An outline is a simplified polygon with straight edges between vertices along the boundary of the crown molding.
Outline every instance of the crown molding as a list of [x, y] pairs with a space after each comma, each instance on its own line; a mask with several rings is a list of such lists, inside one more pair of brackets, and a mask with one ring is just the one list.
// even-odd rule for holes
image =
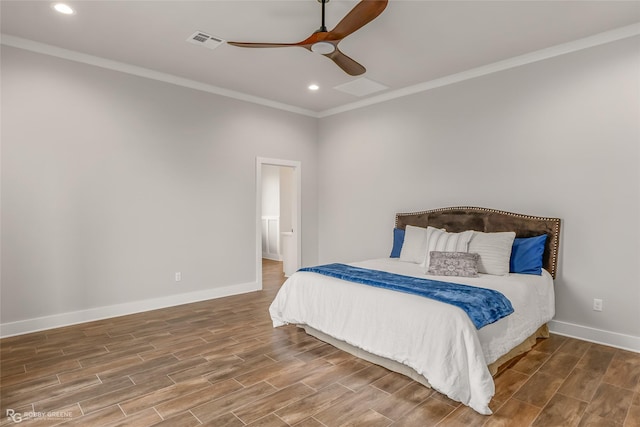
[[318, 112], [266, 99], [153, 70], [74, 51], [22, 38], [4, 34], [0, 35], [0, 43], [5, 45], [65, 59], [143, 77], [243, 101], [316, 118], [322, 118], [434, 89], [528, 64], [556, 57], [589, 48], [640, 35], [640, 23], [634, 24], [514, 57], [486, 65], [385, 93], [341, 106]]
[[260, 105], [317, 118], [319, 113], [313, 111], [263, 98], [215, 86], [142, 67], [62, 48], [10, 35], [0, 34], [0, 44], [60, 58], [129, 74], [193, 89]]
[[422, 92], [509, 69], [559, 56], [635, 36], [640, 35], [640, 22], [573, 41], [557, 45], [490, 64], [461, 72], [375, 96], [359, 101], [319, 112], [317, 117], [321, 118], [353, 110]]

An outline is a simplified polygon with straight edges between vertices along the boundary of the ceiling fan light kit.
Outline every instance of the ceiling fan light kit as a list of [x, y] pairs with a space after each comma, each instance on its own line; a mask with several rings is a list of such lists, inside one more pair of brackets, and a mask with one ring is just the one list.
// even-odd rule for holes
[[330, 0], [318, 0], [322, 5], [322, 22], [321, 27], [306, 39], [297, 43], [258, 43], [229, 41], [228, 44], [234, 46], [248, 48], [302, 47], [311, 51], [325, 56], [330, 59], [344, 71], [348, 74], [354, 76], [360, 75], [366, 72], [366, 68], [340, 51], [337, 44], [343, 39], [378, 17], [387, 6], [388, 0], [361, 0], [336, 26], [333, 30], [327, 32], [325, 24], [325, 4]]
[[332, 53], [336, 50], [336, 48], [332, 43], [326, 42], [320, 41], [322, 42], [317, 42], [313, 44], [310, 48], [312, 52], [320, 54], [325, 55]]

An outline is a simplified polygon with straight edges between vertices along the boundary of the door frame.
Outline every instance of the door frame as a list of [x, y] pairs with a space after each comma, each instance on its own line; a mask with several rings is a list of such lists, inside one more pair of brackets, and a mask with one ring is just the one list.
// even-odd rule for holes
[[262, 167], [267, 165], [293, 168], [294, 182], [294, 203], [295, 213], [292, 220], [296, 247], [297, 262], [296, 269], [300, 268], [301, 264], [302, 248], [301, 230], [302, 220], [301, 191], [301, 162], [291, 160], [257, 157], [256, 160], [256, 216], [255, 220], [256, 250], [256, 281], [259, 290], [263, 288], [262, 277]]

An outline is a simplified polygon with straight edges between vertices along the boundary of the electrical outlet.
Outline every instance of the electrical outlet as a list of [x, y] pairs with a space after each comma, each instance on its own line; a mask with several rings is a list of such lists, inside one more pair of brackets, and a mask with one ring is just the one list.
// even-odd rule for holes
[[180, 282], [181, 280], [181, 272], [175, 272], [175, 280], [176, 282]]
[[594, 299], [593, 302], [593, 310], [596, 311], [602, 311], [603, 309], [603, 300], [601, 299]]

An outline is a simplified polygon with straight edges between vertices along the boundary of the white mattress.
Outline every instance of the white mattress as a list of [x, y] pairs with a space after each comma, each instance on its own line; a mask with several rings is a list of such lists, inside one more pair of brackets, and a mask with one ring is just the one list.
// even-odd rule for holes
[[491, 414], [489, 403], [495, 391], [493, 380], [487, 366], [512, 349], [552, 318], [555, 312], [552, 275], [543, 270], [542, 276], [513, 274], [502, 276], [481, 275], [476, 278], [426, 276], [419, 265], [388, 258], [360, 262], [350, 264], [360, 267], [493, 289], [501, 292], [512, 302], [514, 313], [494, 323], [477, 330], [465, 312], [458, 307], [417, 296], [345, 281], [308, 272], [297, 272], [284, 283], [269, 309], [275, 327], [287, 324], [308, 325], [326, 334], [376, 355], [397, 361], [408, 366], [425, 377], [435, 389], [483, 414]]

